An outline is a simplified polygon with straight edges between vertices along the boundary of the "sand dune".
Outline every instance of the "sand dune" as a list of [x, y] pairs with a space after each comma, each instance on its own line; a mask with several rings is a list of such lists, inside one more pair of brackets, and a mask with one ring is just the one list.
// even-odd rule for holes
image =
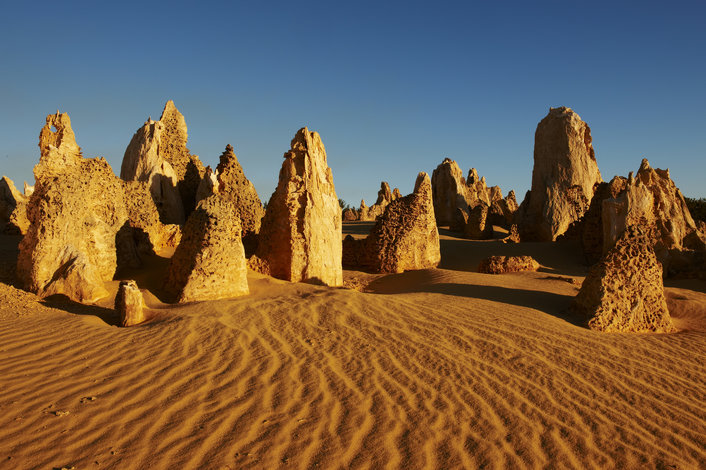
[[[666, 335], [607, 334], [590, 331], [564, 312], [586, 271], [571, 243], [507, 245], [456, 239], [448, 234], [442, 236], [442, 268], [381, 277], [346, 271], [346, 277], [367, 284], [365, 292], [283, 282], [250, 273], [250, 297], [170, 307], [148, 293], [149, 322], [133, 328], [116, 328], [109, 301], [97, 306], [82, 306], [55, 299], [40, 303], [34, 296], [0, 283], [0, 468], [280, 468], [517, 468], [706, 468], [706, 284], [700, 281], [671, 282], [667, 290], [670, 307], [680, 332]], [[481, 256], [512, 253], [532, 254], [544, 266], [540, 272], [493, 276], [472, 272]], [[3, 262], [11, 257], [12, 248], [3, 249]]]

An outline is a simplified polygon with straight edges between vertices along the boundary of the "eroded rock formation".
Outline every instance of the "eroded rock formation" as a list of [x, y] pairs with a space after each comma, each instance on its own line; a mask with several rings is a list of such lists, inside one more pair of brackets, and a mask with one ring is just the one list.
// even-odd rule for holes
[[212, 170], [210, 166], [207, 166], [203, 177], [198, 187], [196, 195], [196, 201], [197, 203], [206, 198], [210, 196], [219, 192], [218, 186], [219, 186], [217, 174], [217, 171]]
[[235, 215], [235, 209], [232, 199], [218, 195], [213, 195], [201, 201], [189, 217], [184, 227], [181, 240], [171, 259], [164, 287], [165, 292], [176, 302], [185, 302], [211, 300], [236, 297], [248, 294], [247, 267], [241, 236], [240, 219]]
[[4, 176], [0, 180], [0, 232], [4, 233], [17, 235], [26, 233], [29, 226], [29, 221], [26, 214], [26, 208], [28, 197], [19, 192], [12, 181], [8, 177]]
[[359, 220], [364, 221], [374, 221], [384, 213], [386, 207], [393, 201], [397, 199], [401, 196], [398, 188], [391, 190], [389, 185], [387, 182], [383, 181], [380, 188], [376, 202], [372, 206], [366, 207], [363, 199], [359, 211]]
[[586, 318], [591, 329], [607, 332], [670, 332], [675, 330], [667, 308], [662, 279], [662, 268], [652, 248], [656, 230], [643, 218], [635, 224], [628, 227], [620, 238], [602, 260], [591, 268], [572, 304], [572, 309]]
[[492, 256], [481, 261], [478, 270], [479, 273], [495, 274], [500, 274], [525, 271], [537, 271], [540, 267], [539, 263], [530, 256]]
[[531, 190], [520, 208], [518, 216], [519, 229], [523, 240], [536, 241], [553, 241], [567, 230], [571, 224], [581, 218], [588, 208], [594, 192], [594, 185], [602, 181], [593, 150], [590, 129], [573, 110], [565, 107], [550, 108], [549, 114], [538, 124], [535, 136], [534, 161]]
[[436, 267], [441, 260], [439, 238], [434, 211], [431, 182], [429, 176], [422, 172], [417, 177], [413, 193], [394, 201], [388, 205], [384, 213], [376, 222], [368, 237], [362, 240], [355, 240], [349, 236], [344, 241], [344, 256], [347, 266], [360, 268], [377, 272], [399, 273], [404, 271]]
[[278, 185], [269, 202], [262, 222], [257, 253], [258, 257], [266, 261], [273, 276], [294, 282], [303, 281], [319, 282], [332, 286], [342, 286], [341, 243], [341, 210], [334, 186], [332, 172], [328, 165], [324, 146], [318, 133], [303, 128], [298, 131], [291, 143], [291, 150], [284, 154], [284, 161], [280, 171]]
[[163, 222], [181, 224], [186, 216], [192, 211], [195, 205], [197, 190], [206, 170], [197, 156], [191, 155], [186, 146], [188, 135], [184, 118], [170, 99], [166, 104], [159, 121], [147, 120], [143, 126], [136, 132], [126, 150], [122, 163], [120, 177], [125, 180], [148, 181], [152, 196], [156, 204]]
[[145, 321], [144, 310], [144, 302], [142, 294], [134, 280], [125, 280], [120, 282], [119, 287], [114, 302], [114, 308], [119, 317], [120, 326], [127, 327], [136, 325]]
[[462, 171], [456, 162], [446, 157], [444, 160], [432, 173], [431, 181], [434, 206], [434, 210], [438, 225], [453, 225], [457, 209], [468, 210], [466, 180], [464, 179]]
[[224, 151], [220, 157], [220, 161], [217, 167], [218, 189], [219, 193], [232, 200], [237, 215], [241, 221], [243, 237], [247, 237], [259, 233], [261, 222], [265, 212], [254, 186], [246, 177], [231, 145], [227, 145]]

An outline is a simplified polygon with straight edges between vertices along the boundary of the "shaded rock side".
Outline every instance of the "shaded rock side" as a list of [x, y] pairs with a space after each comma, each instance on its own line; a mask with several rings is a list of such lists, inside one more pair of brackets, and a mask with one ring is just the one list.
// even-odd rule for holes
[[176, 302], [202, 301], [236, 297], [248, 294], [247, 268], [244, 250], [241, 238], [241, 227], [232, 201], [219, 195], [213, 195], [199, 202], [185, 224], [181, 240], [170, 262], [164, 288], [165, 292]]
[[584, 254], [588, 263], [592, 265], [600, 260], [604, 254], [603, 243], [603, 220], [602, 209], [604, 200], [618, 197], [627, 187], [627, 178], [616, 176], [608, 183], [603, 182], [596, 185], [594, 192], [594, 196], [591, 201], [589, 208], [579, 223], [578, 231]]
[[500, 274], [525, 271], [537, 271], [541, 265], [530, 256], [492, 256], [485, 259], [479, 264], [478, 271], [480, 273], [495, 274]]
[[460, 168], [456, 162], [446, 157], [443, 162], [432, 172], [431, 182], [435, 216], [437, 221], [437, 225], [453, 225], [457, 209], [468, 210], [466, 181]]
[[589, 126], [569, 107], [551, 108], [547, 116], [538, 124], [535, 136], [534, 161], [531, 190], [520, 209], [519, 228], [523, 240], [534, 241], [553, 241], [567, 230], [571, 224], [581, 218], [588, 208], [593, 195], [594, 185], [602, 181], [596, 160]]
[[119, 287], [114, 302], [114, 308], [119, 318], [120, 326], [127, 327], [136, 325], [145, 321], [144, 310], [144, 302], [142, 294], [134, 280], [126, 280], [120, 282]]
[[0, 180], [0, 232], [14, 235], [25, 234], [29, 227], [29, 221], [26, 214], [26, 206], [28, 201], [28, 197], [18, 191], [13, 182], [8, 177], [4, 176]]
[[219, 184], [218, 182], [217, 171], [212, 170], [210, 166], [207, 166], [203, 177], [201, 181], [197, 190], [196, 197], [196, 201], [197, 203], [206, 198], [210, 196], [219, 192], [218, 188]]
[[644, 219], [641, 224], [629, 227], [618, 241], [602, 260], [591, 268], [572, 304], [572, 310], [586, 318], [590, 329], [607, 332], [668, 332], [676, 331], [668, 312], [664, 291], [662, 276], [662, 268], [651, 246], [653, 234], [649, 233], [653, 230]]
[[479, 178], [477, 170], [475, 168], [471, 168], [468, 173], [466, 180], [466, 200], [471, 209], [481, 203], [483, 203], [489, 206], [492, 204], [491, 195], [488, 187], [487, 186], [485, 177]]
[[493, 238], [493, 228], [489, 216], [490, 207], [482, 202], [471, 209], [466, 220], [466, 224], [463, 231], [465, 237], [470, 239], [481, 240]]
[[319, 282], [332, 286], [342, 286], [342, 257], [341, 210], [334, 186], [332, 172], [328, 165], [324, 146], [318, 133], [302, 128], [297, 133], [291, 143], [291, 150], [284, 154], [284, 160], [279, 176], [278, 186], [269, 201], [260, 231], [257, 256], [266, 261], [274, 277], [294, 282], [303, 281]]
[[413, 193], [395, 201], [388, 205], [383, 215], [378, 219], [367, 238], [363, 240], [348, 239], [344, 247], [347, 263], [376, 272], [400, 273], [407, 270], [416, 270], [436, 267], [441, 260], [439, 238], [434, 211], [431, 182], [428, 175], [422, 171], [417, 177]]
[[149, 183], [151, 192], [163, 222], [181, 224], [195, 206], [197, 189], [205, 172], [205, 168], [197, 156], [191, 154], [186, 146], [188, 134], [184, 118], [170, 99], [166, 104], [159, 121], [147, 120], [143, 126], [136, 132], [126, 150], [122, 163], [120, 175], [122, 179], [144, 181]]
[[245, 237], [259, 233], [263, 216], [265, 212], [254, 186], [246, 177], [231, 145], [227, 145], [221, 156], [216, 170], [218, 182], [218, 192], [233, 201], [236, 215], [240, 218], [243, 235]]

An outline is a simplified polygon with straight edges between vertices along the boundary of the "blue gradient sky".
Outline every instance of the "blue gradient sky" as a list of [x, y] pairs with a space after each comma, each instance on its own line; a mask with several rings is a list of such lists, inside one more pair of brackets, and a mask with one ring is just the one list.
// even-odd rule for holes
[[225, 145], [230, 143], [264, 201], [274, 189], [282, 158], [294, 133], [303, 125], [322, 134], [339, 197], [357, 205], [362, 197], [373, 203], [381, 179], [410, 193], [417, 171], [431, 171], [447, 156], [457, 160], [465, 173], [473, 166], [493, 185], [515, 190], [520, 201], [531, 183], [534, 130], [550, 106], [571, 106], [591, 127], [600, 171], [605, 179], [637, 169], [644, 155], [655, 167], [668, 168], [685, 196], [706, 197], [706, 2], [508, 2], [233, 2], [172, 2], [162, 5], [152, 2], [52, 2], [4, 2], [0, 19], [0, 172], [20, 183], [33, 180], [31, 170], [39, 156], [37, 138], [45, 116], [59, 109], [70, 114], [79, 145], [87, 157], [104, 155], [117, 173], [129, 139], [149, 115], [157, 120], [167, 99], [172, 99], [185, 116], [189, 130], [189, 148], [207, 164], [215, 165]]

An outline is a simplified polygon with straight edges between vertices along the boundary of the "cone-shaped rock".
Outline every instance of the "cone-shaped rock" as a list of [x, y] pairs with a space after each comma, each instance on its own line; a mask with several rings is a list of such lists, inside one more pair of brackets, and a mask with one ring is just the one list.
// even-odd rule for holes
[[348, 237], [344, 243], [344, 255], [350, 267], [360, 267], [376, 272], [400, 273], [407, 270], [415, 270], [436, 267], [441, 260], [439, 238], [434, 211], [431, 182], [428, 175], [423, 172], [418, 175], [413, 193], [394, 201], [388, 205], [384, 213], [376, 222], [368, 237], [363, 240], [354, 240]]
[[205, 169], [198, 157], [190, 154], [186, 146], [188, 134], [184, 118], [170, 99], [166, 104], [159, 121], [148, 120], [134, 135], [124, 154], [120, 175], [122, 179], [144, 181], [149, 183], [151, 193], [159, 210], [163, 222], [181, 224], [194, 207], [198, 188], [204, 173]]
[[211, 300], [236, 297], [248, 294], [247, 271], [245, 256], [241, 236], [241, 230], [239, 218], [233, 215], [235, 210], [232, 201], [219, 195], [213, 195], [201, 201], [189, 217], [184, 227], [181, 240], [170, 262], [164, 290], [177, 302], [185, 302]]
[[675, 330], [668, 312], [663, 286], [662, 269], [651, 246], [654, 229], [648, 226], [643, 218], [640, 224], [629, 227], [602, 260], [591, 268], [572, 304], [572, 309], [586, 318], [591, 329], [608, 332], [669, 332]]
[[320, 282], [332, 286], [342, 286], [341, 243], [341, 210], [335, 190], [332, 173], [328, 165], [324, 146], [318, 133], [303, 128], [298, 131], [291, 143], [291, 150], [285, 153], [277, 187], [269, 201], [260, 232], [260, 238], [257, 255], [269, 264], [270, 271], [274, 277], [295, 282], [302, 281]]
[[549, 114], [538, 124], [535, 135], [534, 162], [532, 178], [532, 186], [528, 199], [523, 203], [519, 227], [523, 240], [552, 241], [565, 232], [571, 224], [583, 216], [588, 207], [594, 192], [594, 185], [602, 181], [595, 157], [589, 126], [569, 107], [550, 108]]
[[262, 204], [253, 184], [247, 179], [231, 145], [227, 145], [225, 150], [220, 157], [220, 162], [217, 167], [218, 192], [232, 200], [236, 211], [236, 215], [240, 218], [243, 236], [253, 235], [259, 232], [264, 211]]

